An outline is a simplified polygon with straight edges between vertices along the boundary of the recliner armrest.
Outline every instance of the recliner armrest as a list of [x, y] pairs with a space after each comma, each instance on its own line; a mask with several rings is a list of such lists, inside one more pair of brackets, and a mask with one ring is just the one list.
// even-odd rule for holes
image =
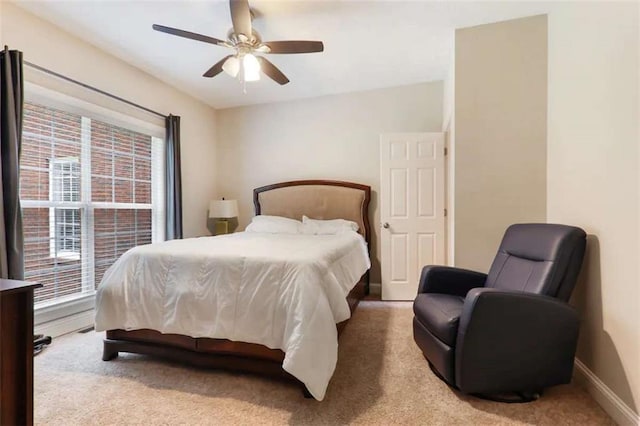
[[418, 290], [418, 294], [423, 293], [440, 293], [460, 296], [464, 297], [470, 289], [484, 286], [487, 278], [486, 274], [474, 271], [458, 268], [443, 266], [427, 265], [422, 270]]
[[[455, 365], [456, 385], [465, 392], [499, 392], [507, 390], [538, 390], [555, 384], [568, 383], [571, 378], [579, 328], [579, 318], [575, 309], [563, 301], [543, 295], [521, 292], [512, 292], [489, 288], [479, 288], [469, 291], [465, 300], [460, 322], [456, 344]], [[535, 389], [520, 389], [521, 383], [535, 384]]]

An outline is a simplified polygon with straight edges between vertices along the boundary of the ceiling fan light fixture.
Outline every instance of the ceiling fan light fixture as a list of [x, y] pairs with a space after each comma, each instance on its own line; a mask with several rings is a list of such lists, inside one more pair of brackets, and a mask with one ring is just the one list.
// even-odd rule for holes
[[248, 53], [244, 55], [243, 60], [244, 81], [258, 81], [260, 78], [260, 72], [261, 70], [260, 65], [256, 57], [252, 53]]
[[212, 78], [224, 72], [242, 82], [245, 88], [244, 82], [260, 80], [262, 73], [280, 85], [289, 84], [289, 79], [275, 65], [262, 56], [257, 57], [253, 54], [296, 54], [322, 52], [324, 48], [323, 42], [319, 41], [299, 40], [280, 40], [263, 42], [259, 33], [253, 29], [251, 21], [254, 15], [249, 6], [249, 0], [229, 0], [232, 27], [227, 34], [227, 41], [205, 35], [157, 24], [152, 25], [153, 30], [175, 36], [228, 48], [234, 49], [233, 53], [224, 57], [211, 66], [202, 76], [206, 78]]
[[240, 69], [240, 63], [239, 59], [235, 56], [230, 56], [224, 63], [222, 67], [223, 71], [232, 77], [237, 77]]

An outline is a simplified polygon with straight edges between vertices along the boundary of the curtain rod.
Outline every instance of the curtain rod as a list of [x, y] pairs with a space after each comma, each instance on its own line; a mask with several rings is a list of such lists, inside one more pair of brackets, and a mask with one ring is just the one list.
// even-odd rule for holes
[[54, 76], [64, 80], [75, 84], [98, 93], [137, 108], [163, 118], [167, 117], [166, 115], [155, 111], [130, 101], [115, 95], [94, 87], [58, 73], [45, 68], [27, 61], [23, 61], [24, 64], [35, 69]]

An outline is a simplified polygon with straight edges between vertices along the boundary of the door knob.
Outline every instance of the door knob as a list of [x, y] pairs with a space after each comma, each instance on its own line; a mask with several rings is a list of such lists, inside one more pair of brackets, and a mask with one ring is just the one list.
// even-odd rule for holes
[[384, 227], [382, 228], [388, 229], [390, 225], [388, 224], [390, 223], [386, 222], [382, 225]]

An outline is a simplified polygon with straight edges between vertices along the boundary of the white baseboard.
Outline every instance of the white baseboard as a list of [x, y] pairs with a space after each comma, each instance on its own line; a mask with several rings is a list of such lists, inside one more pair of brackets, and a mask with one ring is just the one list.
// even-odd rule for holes
[[95, 313], [94, 309], [71, 315], [58, 319], [39, 324], [35, 326], [35, 334], [43, 334], [47, 336], [56, 337], [90, 327], [94, 324]]
[[370, 285], [370, 294], [379, 295], [381, 295], [381, 283], [377, 283], [371, 282]]
[[574, 379], [576, 383], [585, 388], [588, 392], [596, 401], [613, 419], [618, 425], [625, 426], [640, 426], [640, 416], [636, 413], [623, 401], [606, 385], [588, 368], [579, 360], [575, 359]]

